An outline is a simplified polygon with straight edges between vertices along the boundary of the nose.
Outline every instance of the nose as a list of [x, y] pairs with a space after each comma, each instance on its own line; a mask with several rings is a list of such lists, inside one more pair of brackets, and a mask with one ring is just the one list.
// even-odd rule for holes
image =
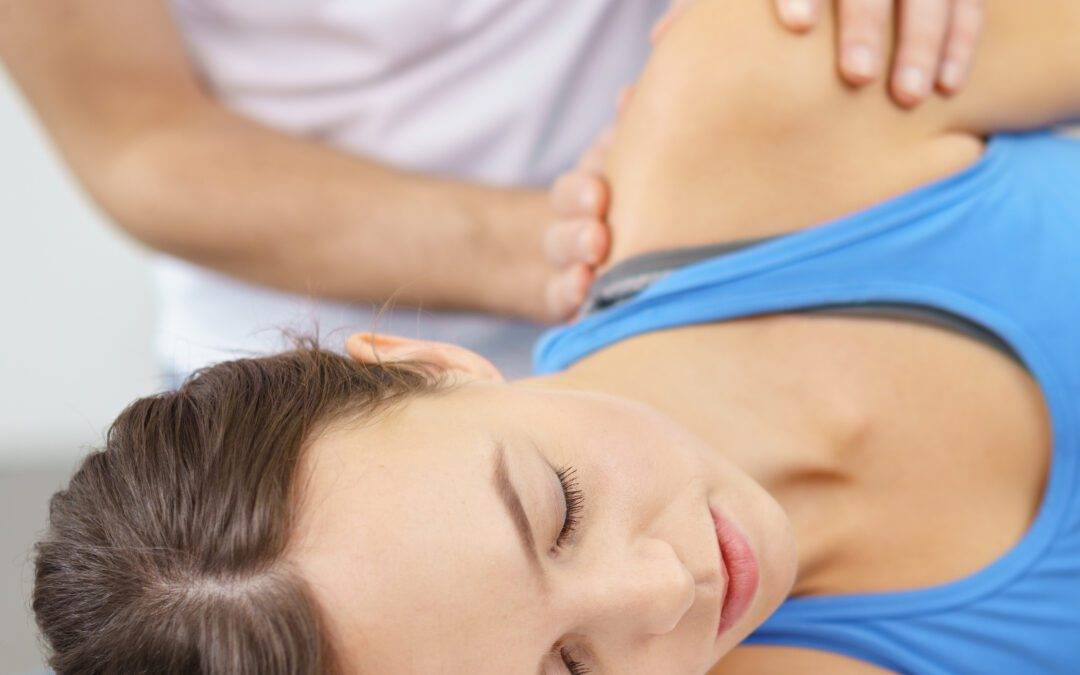
[[642, 539], [636, 541], [620, 560], [613, 560], [597, 581], [593, 607], [600, 616], [596, 617], [609, 630], [615, 629], [630, 635], [661, 635], [673, 631], [695, 601], [696, 585], [693, 577], [669, 543], [656, 539]]

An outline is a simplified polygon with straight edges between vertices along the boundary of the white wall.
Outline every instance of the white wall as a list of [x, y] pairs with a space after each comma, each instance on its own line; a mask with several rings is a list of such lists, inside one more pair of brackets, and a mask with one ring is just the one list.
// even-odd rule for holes
[[90, 444], [97, 444], [105, 427], [127, 402], [157, 387], [158, 381], [149, 347], [153, 310], [146, 255], [104, 222], [62, 167], [13, 84], [0, 67], [0, 466], [70, 462]]

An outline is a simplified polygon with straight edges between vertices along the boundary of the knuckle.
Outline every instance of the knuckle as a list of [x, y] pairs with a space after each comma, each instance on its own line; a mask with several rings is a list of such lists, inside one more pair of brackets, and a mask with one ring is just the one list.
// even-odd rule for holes
[[948, 16], [940, 6], [935, 10], [928, 5], [920, 6], [913, 5], [906, 19], [902, 37], [901, 60], [926, 65], [933, 64], [939, 60], [948, 30]]

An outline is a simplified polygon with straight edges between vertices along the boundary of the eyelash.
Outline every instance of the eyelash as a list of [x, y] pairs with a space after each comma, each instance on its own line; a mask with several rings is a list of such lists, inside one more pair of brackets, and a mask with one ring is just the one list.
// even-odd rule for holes
[[[578, 483], [575, 468], [568, 466], [555, 471], [561, 484], [566, 505], [566, 514], [563, 526], [556, 540], [555, 548], [562, 548], [568, 544], [577, 530], [584, 505], [584, 494]], [[591, 670], [571, 657], [567, 649], [559, 648], [559, 655], [571, 675], [587, 675]]]
[[582, 664], [573, 660], [565, 649], [560, 651], [561, 658], [568, 669], [571, 675], [586, 675], [592, 671]]
[[[566, 515], [564, 523], [556, 541], [556, 548], [562, 548], [568, 543], [577, 529], [580, 519], [580, 515], [584, 505], [584, 494], [578, 485], [575, 468], [569, 466], [556, 471], [562, 487], [566, 504]], [[572, 671], [572, 675], [578, 675]]]

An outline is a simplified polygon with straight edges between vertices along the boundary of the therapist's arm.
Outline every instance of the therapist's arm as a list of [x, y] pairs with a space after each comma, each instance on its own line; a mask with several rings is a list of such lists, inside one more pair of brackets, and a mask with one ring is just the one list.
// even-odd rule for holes
[[565, 318], [586, 291], [586, 269], [573, 251], [545, 250], [544, 230], [556, 217], [546, 192], [493, 188], [400, 171], [258, 125], [227, 110], [206, 94], [193, 72], [163, 0], [0, 0], [0, 54], [74, 173], [99, 206], [128, 233], [149, 246], [240, 278], [287, 290], [356, 302], [394, 302], [431, 308], [458, 308], [549, 321]]

